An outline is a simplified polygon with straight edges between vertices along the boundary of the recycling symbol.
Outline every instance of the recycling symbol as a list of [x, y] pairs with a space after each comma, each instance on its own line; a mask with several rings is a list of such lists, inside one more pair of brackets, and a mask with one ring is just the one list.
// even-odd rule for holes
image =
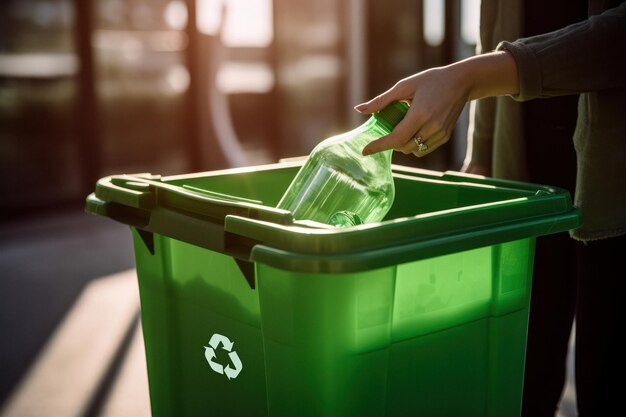
[[[237, 377], [242, 369], [242, 363], [236, 351], [232, 351], [234, 343], [229, 340], [228, 337], [216, 333], [211, 336], [208, 346], [204, 346], [205, 350], [205, 357], [212, 370], [220, 374], [225, 374], [229, 380]], [[219, 363], [214, 361], [216, 354], [215, 350], [219, 347], [220, 343], [223, 349], [229, 352], [228, 355], [231, 363], [224, 366]], [[234, 365], [234, 370], [230, 365]]]

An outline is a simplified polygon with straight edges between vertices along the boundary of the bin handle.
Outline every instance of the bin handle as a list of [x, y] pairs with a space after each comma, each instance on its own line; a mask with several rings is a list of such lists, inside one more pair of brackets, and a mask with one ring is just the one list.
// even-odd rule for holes
[[283, 224], [293, 224], [292, 212], [262, 205], [261, 201], [232, 196], [188, 186], [177, 186], [161, 181], [161, 176], [146, 174], [126, 174], [106, 177], [98, 181], [95, 193], [97, 198], [106, 202], [113, 202], [130, 207], [139, 209], [150, 210], [154, 208], [158, 200], [159, 206], [166, 206], [174, 210], [183, 210], [224, 221], [225, 215], [232, 214]]
[[95, 197], [105, 202], [112, 202], [138, 209], [150, 209], [154, 206], [155, 200], [153, 191], [149, 183], [144, 182], [142, 178], [135, 176], [122, 175], [120, 176], [111, 176], [100, 179], [96, 184]]

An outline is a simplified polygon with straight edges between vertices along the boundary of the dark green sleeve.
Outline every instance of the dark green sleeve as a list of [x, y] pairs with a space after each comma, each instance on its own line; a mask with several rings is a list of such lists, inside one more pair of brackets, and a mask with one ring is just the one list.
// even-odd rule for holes
[[496, 49], [509, 51], [516, 60], [520, 81], [520, 93], [512, 98], [523, 101], [535, 98], [575, 94], [614, 88], [626, 85], [626, 1], [617, 7], [583, 21], [550, 33], [519, 39], [513, 42], [501, 42]]

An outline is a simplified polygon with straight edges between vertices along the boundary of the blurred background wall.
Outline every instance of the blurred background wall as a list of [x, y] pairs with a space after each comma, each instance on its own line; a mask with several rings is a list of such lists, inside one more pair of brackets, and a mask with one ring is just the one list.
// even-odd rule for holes
[[[94, 278], [134, 266], [129, 236], [123, 226], [82, 214], [82, 203], [100, 177], [110, 174], [146, 172], [167, 175], [275, 162], [280, 158], [307, 155], [317, 142], [335, 133], [350, 129], [365, 120], [351, 108], [392, 86], [398, 80], [428, 67], [443, 65], [473, 54], [478, 26], [479, 0], [3, 0], [0, 4], [0, 329], [0, 405], [6, 398], [83, 287]], [[438, 170], [459, 169], [465, 154], [466, 111], [450, 143], [422, 160], [397, 154], [393, 162]]]

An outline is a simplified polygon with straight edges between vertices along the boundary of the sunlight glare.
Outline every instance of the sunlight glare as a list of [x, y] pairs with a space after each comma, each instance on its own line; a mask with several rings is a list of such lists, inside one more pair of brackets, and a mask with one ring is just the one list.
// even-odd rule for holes
[[273, 39], [272, 0], [197, 0], [197, 14], [196, 19], [198, 30], [202, 33], [215, 36], [221, 31], [221, 37], [225, 46], [232, 47], [266, 47], [270, 45]]
[[169, 3], [166, 7], [164, 11], [164, 19], [169, 27], [175, 30], [183, 30], [186, 26], [188, 17], [187, 8], [184, 2], [180, 0], [174, 0]]
[[423, 5], [423, 36], [427, 44], [434, 47], [439, 45], [443, 42], [445, 30], [444, 0], [424, 0]]
[[463, 0], [461, 4], [461, 37], [466, 44], [475, 45], [478, 39], [479, 33], [480, 9], [480, 0]]
[[267, 93], [271, 91], [275, 83], [274, 75], [271, 69], [267, 64], [247, 62], [243, 63], [227, 62], [222, 65], [219, 70], [216, 77], [217, 88], [223, 93], [227, 94], [246, 93]]

